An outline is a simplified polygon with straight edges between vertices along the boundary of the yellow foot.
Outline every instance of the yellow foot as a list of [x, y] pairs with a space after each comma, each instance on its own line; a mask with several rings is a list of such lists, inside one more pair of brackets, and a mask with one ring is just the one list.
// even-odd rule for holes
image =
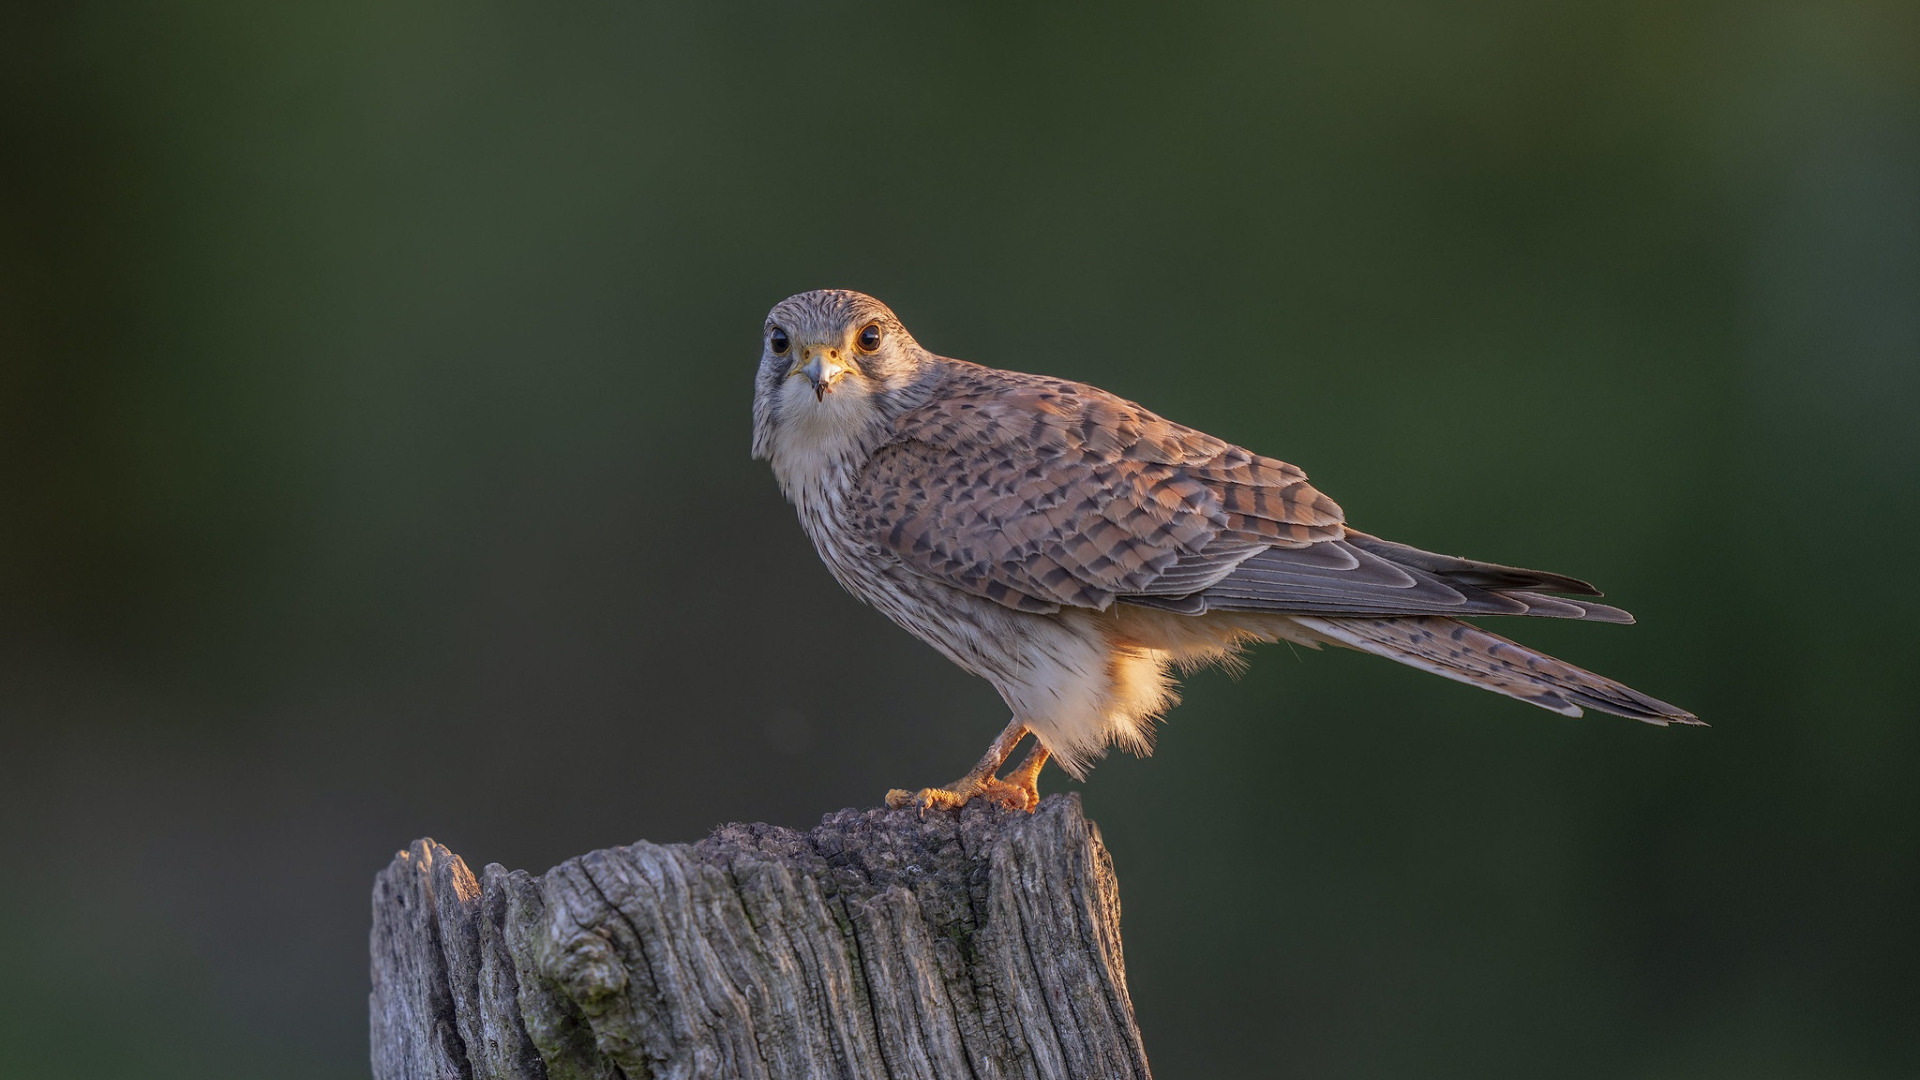
[[930, 810], [958, 809], [976, 798], [992, 802], [1006, 809], [1032, 812], [1039, 802], [1037, 790], [995, 778], [989, 777], [982, 780], [963, 779], [946, 788], [926, 788], [916, 792], [896, 788], [887, 792], [886, 803], [891, 808], [917, 807], [922, 818]]

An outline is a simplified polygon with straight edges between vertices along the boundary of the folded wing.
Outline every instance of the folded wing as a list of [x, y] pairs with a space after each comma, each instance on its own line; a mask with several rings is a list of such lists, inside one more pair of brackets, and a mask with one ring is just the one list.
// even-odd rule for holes
[[851, 496], [850, 521], [877, 549], [899, 558], [920, 573], [1014, 609], [1048, 614], [1069, 606], [1104, 610], [1117, 601], [1198, 616], [1211, 611], [1334, 616], [1527, 615], [1631, 623], [1628, 613], [1606, 605], [1545, 595], [1551, 592], [1598, 596], [1592, 585], [1559, 575], [1440, 555], [1347, 529], [1340, 507], [1309, 484], [1303, 471], [1159, 417], [1134, 403], [1083, 384], [953, 362], [934, 401], [897, 419], [893, 439], [876, 451]]

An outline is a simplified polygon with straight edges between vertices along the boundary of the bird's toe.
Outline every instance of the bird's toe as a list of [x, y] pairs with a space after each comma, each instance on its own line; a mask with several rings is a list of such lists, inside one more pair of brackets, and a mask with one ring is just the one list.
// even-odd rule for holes
[[1013, 782], [999, 779], [989, 779], [982, 784], [978, 796], [1008, 810], [1031, 812], [1036, 808], [1038, 801], [1037, 791]]
[[956, 809], [965, 805], [972, 793], [941, 788], [923, 788], [916, 792], [910, 792], [903, 789], [891, 789], [886, 796], [887, 805], [893, 809], [916, 808], [922, 817], [930, 810]]

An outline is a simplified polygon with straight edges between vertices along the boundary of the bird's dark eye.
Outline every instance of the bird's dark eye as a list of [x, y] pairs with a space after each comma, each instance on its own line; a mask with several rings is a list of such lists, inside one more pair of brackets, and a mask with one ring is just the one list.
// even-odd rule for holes
[[774, 355], [785, 355], [790, 347], [789, 337], [783, 329], [775, 326], [769, 336], [769, 342]]
[[879, 324], [869, 324], [860, 331], [857, 337], [858, 347], [864, 352], [873, 353], [880, 345], [882, 334]]

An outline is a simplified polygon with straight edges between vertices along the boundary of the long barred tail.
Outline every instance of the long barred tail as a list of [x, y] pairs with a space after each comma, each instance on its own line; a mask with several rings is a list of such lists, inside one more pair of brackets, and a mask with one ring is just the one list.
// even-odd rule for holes
[[1638, 692], [1626, 686], [1455, 619], [1433, 616], [1382, 618], [1335, 618], [1295, 616], [1294, 621], [1332, 643], [1381, 656], [1434, 674], [1479, 687], [1570, 716], [1580, 716], [1584, 707], [1663, 726], [1671, 723], [1702, 724], [1694, 714]]

